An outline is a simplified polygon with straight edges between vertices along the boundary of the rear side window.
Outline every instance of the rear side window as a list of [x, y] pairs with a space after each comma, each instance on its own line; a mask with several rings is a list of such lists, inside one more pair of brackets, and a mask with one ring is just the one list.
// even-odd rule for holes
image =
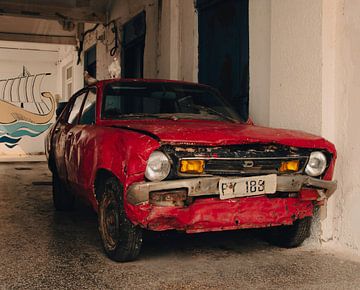
[[96, 101], [96, 89], [90, 89], [85, 101], [81, 117], [79, 123], [80, 124], [84, 125], [88, 125], [95, 124]]

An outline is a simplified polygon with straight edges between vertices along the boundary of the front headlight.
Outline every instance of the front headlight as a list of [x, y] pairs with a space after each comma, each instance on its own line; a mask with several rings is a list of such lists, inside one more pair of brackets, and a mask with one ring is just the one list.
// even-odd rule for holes
[[163, 152], [159, 151], [154, 151], [150, 156], [147, 165], [145, 173], [145, 177], [149, 180], [152, 181], [160, 181], [164, 179], [169, 175], [171, 167], [170, 161], [166, 155]]
[[326, 158], [326, 157], [322, 152], [318, 151], [315, 151], [311, 153], [308, 163], [305, 169], [305, 173], [308, 175], [313, 176], [319, 176], [325, 171], [327, 163]]

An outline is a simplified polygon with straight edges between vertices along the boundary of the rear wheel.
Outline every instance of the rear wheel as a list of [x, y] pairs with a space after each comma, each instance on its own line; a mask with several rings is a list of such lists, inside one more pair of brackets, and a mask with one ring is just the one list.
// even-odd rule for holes
[[140, 252], [142, 241], [142, 231], [139, 227], [135, 226], [127, 219], [123, 204], [123, 188], [115, 177], [109, 177], [101, 184], [99, 190], [100, 198], [98, 215], [99, 229], [100, 234], [105, 251], [111, 259], [119, 262], [123, 262], [135, 260], [138, 256]]
[[282, 226], [270, 228], [264, 230], [264, 236], [265, 240], [271, 244], [281, 247], [288, 248], [292, 248], [300, 246], [304, 241], [304, 240], [310, 236], [310, 232], [312, 219], [311, 217], [304, 217], [306, 218], [296, 220], [293, 225], [286, 226]]
[[68, 211], [72, 209], [73, 209], [74, 204], [75, 200], [74, 195], [68, 190], [66, 188], [63, 183], [59, 178], [55, 170], [53, 173], [52, 179], [53, 189], [53, 203], [56, 210], [61, 211]]

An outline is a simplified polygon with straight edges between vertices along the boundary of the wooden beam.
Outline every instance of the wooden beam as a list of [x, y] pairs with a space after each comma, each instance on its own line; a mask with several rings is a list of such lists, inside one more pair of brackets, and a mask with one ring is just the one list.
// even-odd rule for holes
[[31, 4], [27, 1], [23, 3], [8, 1], [0, 0], [0, 15], [4, 15], [20, 17], [26, 17], [46, 19], [58, 20], [64, 17], [72, 20], [76, 22], [105, 23], [106, 3], [99, 1], [98, 3], [94, 2], [94, 5], [89, 6], [73, 7], [69, 7], [69, 5], [59, 5], [59, 3], [52, 4], [51, 0], [47, 5]]
[[75, 45], [77, 44], [76, 37], [74, 36], [70, 36], [48, 35], [32, 34], [16, 33], [12, 33], [0, 32], [0, 40], [11, 41], [30, 42], [45, 43], [56, 44], [71, 45]]

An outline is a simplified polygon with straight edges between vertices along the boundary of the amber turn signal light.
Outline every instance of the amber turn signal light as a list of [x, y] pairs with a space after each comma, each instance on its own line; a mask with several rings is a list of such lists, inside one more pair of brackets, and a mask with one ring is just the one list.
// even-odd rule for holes
[[181, 160], [180, 172], [185, 173], [203, 173], [205, 164], [204, 160]]
[[283, 173], [284, 172], [295, 172], [299, 170], [299, 160], [294, 160], [290, 161], [282, 162], [280, 168], [279, 167], [279, 172]]

